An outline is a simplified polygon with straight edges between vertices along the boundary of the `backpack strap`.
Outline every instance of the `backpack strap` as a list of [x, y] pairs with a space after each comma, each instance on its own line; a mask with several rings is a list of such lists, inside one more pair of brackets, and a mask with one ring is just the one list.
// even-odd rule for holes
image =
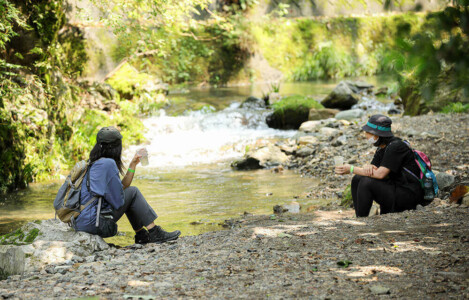
[[91, 194], [90, 185], [90, 172], [92, 164], [89, 164], [88, 166], [87, 173], [86, 186], [89, 193]]
[[96, 197], [97, 196], [93, 197], [85, 204], [80, 206], [80, 212], [82, 211], [94, 201], [98, 198]]
[[98, 202], [97, 210], [96, 219], [96, 227], [99, 227], [99, 218], [101, 211], [102, 197], [99, 197]]
[[403, 168], [404, 170], [411, 175], [416, 179], [419, 181], [420, 181], [418, 177], [411, 171], [408, 169], [404, 167]]
[[[80, 205], [80, 213], [87, 207], [97, 199], [97, 197], [92, 197], [86, 204], [82, 205]], [[73, 215], [70, 220], [69, 225], [71, 227], [76, 231], [75, 217]]]

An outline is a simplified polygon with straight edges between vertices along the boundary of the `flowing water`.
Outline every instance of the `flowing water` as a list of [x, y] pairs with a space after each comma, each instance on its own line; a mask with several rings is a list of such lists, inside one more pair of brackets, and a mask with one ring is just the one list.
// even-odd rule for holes
[[[260, 85], [213, 89], [192, 89], [187, 92], [175, 93], [169, 96], [174, 102], [183, 104], [160, 112], [144, 120], [148, 142], [145, 146], [149, 153], [149, 166], [138, 166], [135, 178], [132, 184], [138, 187], [159, 216], [157, 223], [169, 230], [180, 229], [184, 235], [192, 235], [204, 232], [222, 229], [220, 225], [224, 220], [244, 213], [263, 214], [270, 214], [274, 205], [287, 203], [294, 200], [300, 202], [303, 207], [320, 203], [322, 200], [306, 197], [307, 193], [315, 188], [318, 180], [302, 177], [293, 171], [286, 170], [278, 174], [269, 170], [243, 171], [233, 171], [229, 165], [233, 160], [241, 158], [247, 149], [254, 144], [259, 144], [266, 140], [273, 140], [293, 137], [297, 132], [293, 130], [287, 131], [269, 129], [264, 121], [269, 110], [246, 110], [240, 108], [240, 103], [249, 95], [261, 96], [269, 87]], [[46, 219], [54, 217], [52, 202], [61, 183], [57, 181], [30, 185], [28, 189], [10, 194], [0, 201], [0, 235], [13, 230], [23, 223], [37, 219]], [[319, 99], [331, 91], [337, 82], [284, 83], [280, 91], [282, 95], [295, 94], [312, 95]], [[125, 217], [119, 221], [119, 230], [126, 234], [108, 240], [118, 244], [131, 244], [132, 228]], [[190, 107], [191, 103], [207, 103], [204, 109], [197, 111], [182, 111], [182, 107]], [[128, 145], [123, 156], [129, 161], [139, 146]], [[367, 78], [368, 82], [380, 85], [380, 78]]]

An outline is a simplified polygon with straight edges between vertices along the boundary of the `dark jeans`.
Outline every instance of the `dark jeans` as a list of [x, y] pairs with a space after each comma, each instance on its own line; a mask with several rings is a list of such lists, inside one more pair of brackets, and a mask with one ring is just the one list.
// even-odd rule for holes
[[140, 230], [141, 228], [150, 224], [157, 218], [157, 215], [152, 208], [147, 202], [137, 187], [131, 186], [124, 190], [124, 205], [118, 210], [113, 211], [112, 214], [115, 222], [117, 222], [123, 215], [125, 213], [134, 230]]
[[394, 183], [359, 175], [355, 175], [352, 180], [351, 188], [354, 208], [357, 217], [364, 217], [368, 216], [374, 199], [380, 206], [381, 214], [384, 214], [394, 212], [399, 212], [416, 208], [417, 202], [416, 196], [410, 191], [402, 187], [394, 185]]

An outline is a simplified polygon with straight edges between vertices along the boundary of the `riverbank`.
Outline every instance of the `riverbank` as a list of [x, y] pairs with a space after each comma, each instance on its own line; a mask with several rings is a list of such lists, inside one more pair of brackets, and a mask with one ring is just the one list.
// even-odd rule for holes
[[[297, 158], [297, 167], [305, 175], [310, 174], [322, 179], [322, 184], [310, 192], [310, 197], [332, 198], [332, 203], [307, 213], [293, 214], [254, 216], [247, 213], [242, 218], [225, 221], [228, 230], [183, 237], [177, 241], [161, 245], [137, 245], [100, 251], [88, 257], [68, 261], [61, 265], [49, 265], [37, 272], [12, 276], [0, 282], [0, 298], [16, 299], [31, 298], [59, 298], [96, 297], [107, 299], [126, 299], [130, 297], [167, 298], [304, 298], [308, 297], [340, 299], [357, 298], [372, 298], [381, 295], [396, 298], [414, 298], [459, 299], [468, 297], [469, 267], [467, 252], [469, 248], [469, 208], [457, 205], [449, 205], [447, 187], [439, 197], [443, 198], [420, 210], [356, 219], [352, 210], [337, 205], [342, 188], [350, 182], [350, 176], [339, 177], [332, 174], [332, 157], [337, 153], [349, 153], [345, 160], [358, 164], [370, 161], [374, 150], [362, 141], [359, 120], [342, 128], [348, 142], [342, 145], [335, 144], [334, 138], [321, 141], [318, 145], [327, 151], [319, 151], [304, 163]], [[414, 146], [430, 155], [436, 170], [454, 175], [455, 183], [466, 183], [468, 171], [468, 114], [445, 115], [438, 114], [416, 117], [394, 117], [393, 128], [396, 135], [410, 139]], [[324, 143], [334, 143], [328, 149]]]
[[0, 298], [5, 299], [98, 297], [102, 299], [124, 299], [140, 297], [146, 299], [171, 298], [304, 298], [308, 297], [333, 299], [372, 298], [382, 295], [392, 298], [420, 299], [424, 298], [443, 299], [460, 299], [468, 297], [469, 267], [467, 252], [469, 245], [469, 208], [450, 206], [444, 200], [438, 205], [430, 205], [420, 210], [356, 219], [351, 210], [322, 210], [305, 214], [269, 216], [248, 216], [228, 222], [233, 229], [180, 238], [175, 242], [159, 245], [131, 246], [119, 249], [112, 248], [87, 258], [81, 262], [73, 262], [59, 266], [50, 265], [41, 271], [23, 276], [16, 275], [0, 282]]
[[[435, 173], [441, 172], [449, 175], [455, 180], [450, 184], [442, 188], [439, 195], [443, 199], [447, 199], [452, 189], [459, 184], [469, 185], [469, 114], [429, 114], [415, 117], [403, 116], [392, 117], [393, 122], [392, 126], [394, 135], [410, 142], [413, 148], [426, 153], [432, 161], [432, 168]], [[346, 186], [350, 184], [351, 176], [338, 176], [334, 174], [333, 156], [342, 155], [347, 163], [360, 166], [371, 162], [375, 149], [367, 143], [361, 130], [362, 125], [366, 123], [368, 117], [365, 116], [352, 122], [343, 123], [326, 121], [322, 126], [338, 129], [333, 134], [313, 145], [298, 145], [298, 147], [309, 147], [312, 151], [298, 151], [290, 155], [289, 168], [296, 168], [305, 176], [320, 178], [321, 183], [316, 190], [311, 191], [308, 197], [332, 199], [343, 198]], [[337, 204], [341, 201], [335, 201], [331, 204]], [[301, 153], [310, 153], [305, 156]]]

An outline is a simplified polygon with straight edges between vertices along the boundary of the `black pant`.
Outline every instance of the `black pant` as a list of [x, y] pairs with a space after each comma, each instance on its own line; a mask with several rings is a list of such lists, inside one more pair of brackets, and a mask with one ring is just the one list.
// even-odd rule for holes
[[396, 185], [394, 183], [363, 176], [355, 175], [352, 180], [351, 188], [354, 208], [357, 217], [364, 217], [368, 216], [374, 199], [380, 206], [381, 214], [384, 214], [394, 212], [400, 212], [406, 210], [415, 209], [417, 204], [417, 196], [407, 189]]
[[117, 210], [112, 212], [113, 218], [116, 223], [123, 215], [125, 213], [134, 230], [138, 230], [145, 226], [151, 224], [157, 217], [157, 215], [152, 208], [147, 202], [137, 187], [131, 186], [124, 190], [124, 204], [121, 208]]

